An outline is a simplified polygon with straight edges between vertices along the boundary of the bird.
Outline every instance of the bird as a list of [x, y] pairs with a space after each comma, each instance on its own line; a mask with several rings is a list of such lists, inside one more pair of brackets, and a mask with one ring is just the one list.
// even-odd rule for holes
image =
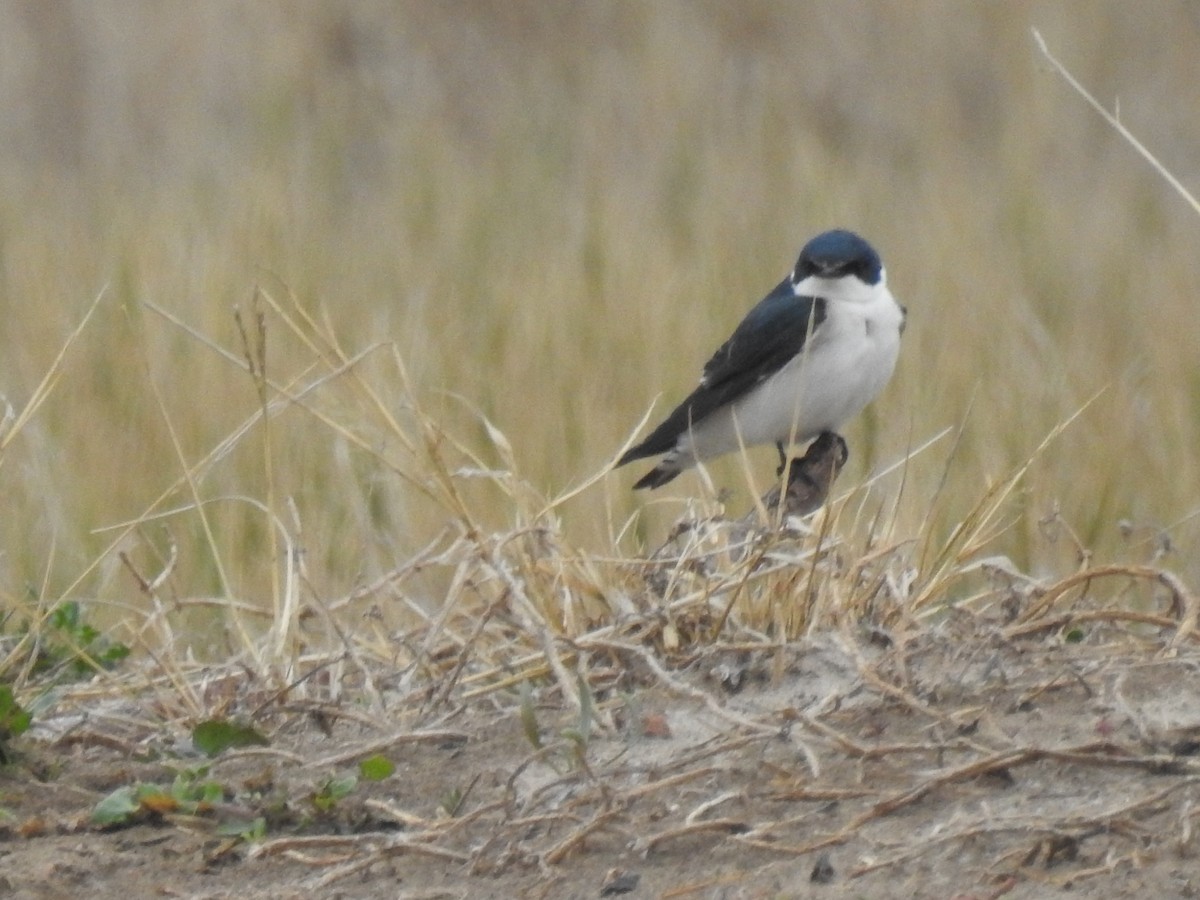
[[862, 411], [883, 389], [894, 372], [907, 313], [888, 290], [885, 268], [877, 251], [863, 238], [850, 230], [836, 229], [820, 233], [804, 245], [791, 272], [754, 307], [704, 366], [699, 385], [642, 441], [626, 451], [616, 463], [617, 468], [639, 459], [662, 456], [656, 466], [634, 484], [634, 490], [660, 488], [689, 467], [740, 448], [774, 443], [780, 456], [780, 476], [787, 467], [787, 446], [802, 445], [826, 432], [833, 432]]

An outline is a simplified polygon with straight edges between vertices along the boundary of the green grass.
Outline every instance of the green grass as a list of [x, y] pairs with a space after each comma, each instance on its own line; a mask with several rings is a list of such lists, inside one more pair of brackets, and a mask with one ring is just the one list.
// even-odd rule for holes
[[[331, 621], [374, 630], [381, 644], [452, 596], [470, 598], [443, 555], [458, 535], [520, 533], [548, 594], [572, 582], [590, 619], [606, 616], [615, 576], [596, 561], [629, 557], [657, 544], [703, 486], [694, 474], [653, 497], [631, 495], [632, 467], [598, 480], [543, 515], [549, 500], [601, 472], [654, 401], [660, 415], [692, 385], [704, 360], [741, 316], [790, 266], [804, 239], [834, 224], [860, 229], [881, 250], [910, 322], [896, 378], [878, 403], [845, 433], [852, 451], [837, 528], [860, 551], [873, 541], [909, 547], [920, 575], [1009, 475], [1037, 456], [980, 533], [953, 552], [1005, 555], [1035, 574], [1071, 571], [1080, 546], [1101, 560], [1147, 561], [1165, 528], [1180, 555], [1170, 564], [1193, 583], [1200, 493], [1196, 222], [1183, 202], [1035, 56], [1031, 25], [1101, 99], [1120, 96], [1123, 120], [1172, 168], [1187, 171], [1196, 137], [1177, 113], [1198, 73], [1174, 36], [1198, 27], [1182, 5], [1059, 4], [594, 4], [581, 9], [480, 4], [363, 4], [135, 11], [119, 30], [92, 27], [117, 11], [96, 3], [76, 25], [82, 74], [8, 62], [23, 77], [5, 102], [39, 110], [53, 97], [73, 97], [85, 115], [68, 125], [0, 109], [12, 138], [0, 160], [0, 391], [19, 412], [49, 371], [54, 391], [5, 441], [0, 459], [0, 612], [10, 623], [38, 623], [64, 599], [88, 603], [88, 619], [137, 651], [167, 645], [217, 657], [255, 646], [258, 664], [331, 641]], [[721, 461], [710, 471], [736, 514], [752, 503], [740, 460]], [[0, 28], [37, 44], [60, 33], [33, 17]], [[956, 431], [881, 479], [869, 478], [947, 428]], [[768, 450], [752, 453], [750, 470], [764, 491], [775, 463]], [[54, 361], [97, 294], [101, 300], [58, 366]], [[259, 313], [265, 330], [265, 372], [256, 369]], [[1046, 437], [1094, 398], [1081, 415], [1038, 453]]]

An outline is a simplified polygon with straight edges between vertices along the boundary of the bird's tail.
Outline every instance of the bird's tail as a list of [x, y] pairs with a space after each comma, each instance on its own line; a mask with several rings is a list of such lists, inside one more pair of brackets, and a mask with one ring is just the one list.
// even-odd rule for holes
[[654, 489], [662, 486], [670, 482], [682, 471], [682, 467], [675, 461], [668, 457], [636, 482], [633, 486], [634, 490], [645, 489]]
[[620, 457], [615, 464], [613, 468], [619, 468], [629, 463], [650, 455], [645, 452], [642, 445], [638, 445], [631, 448]]

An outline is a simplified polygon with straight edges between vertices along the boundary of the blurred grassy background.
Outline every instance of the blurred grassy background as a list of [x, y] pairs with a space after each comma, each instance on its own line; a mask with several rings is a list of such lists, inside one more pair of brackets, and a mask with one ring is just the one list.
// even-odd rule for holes
[[[256, 285], [326, 311], [349, 351], [394, 340], [428, 411], [496, 463], [473, 407], [508, 435], [521, 475], [555, 494], [606, 465], [656, 396], [660, 416], [693, 385], [702, 363], [749, 307], [788, 270], [805, 239], [832, 225], [858, 229], [879, 248], [910, 322], [896, 379], [872, 410], [849, 428], [851, 485], [948, 425], [965, 429], [940, 503], [926, 522], [951, 446], [948, 438], [910, 464], [892, 534], [947, 533], [992, 481], [1023, 461], [1054, 426], [1102, 387], [1108, 390], [1037, 462], [994, 550], [1035, 569], [1071, 564], [1068, 542], [1049, 542], [1038, 522], [1055, 508], [1097, 554], [1142, 558], [1151, 551], [1122, 537], [1118, 521], [1134, 523], [1134, 542], [1167, 532], [1181, 552], [1174, 565], [1195, 583], [1200, 485], [1199, 221], [1146, 164], [1038, 60], [1029, 30], [1037, 26], [1061, 60], [1194, 190], [1200, 182], [1200, 4], [1181, 0], [1042, 2], [586, 3], [282, 2], [180, 4], [9, 0], [0, 4], [0, 394], [22, 405], [94, 295], [108, 288], [49, 402], [10, 448], [0, 471], [0, 589], [9, 604], [74, 594], [137, 603], [137, 586], [112, 554], [89, 569], [112, 537], [94, 530], [141, 515], [182, 473], [167, 423], [176, 430], [185, 460], [198, 461], [259, 406], [248, 374], [145, 306], [149, 300], [241, 356], [233, 308], [249, 309]], [[299, 409], [279, 418], [271, 443], [276, 492], [294, 499], [313, 590], [337, 597], [405, 560], [437, 532], [445, 515], [390, 469]], [[266, 493], [261, 445], [247, 439], [201, 480], [233, 592], [256, 603], [269, 588], [264, 516], [246, 500]], [[147, 573], [178, 546], [173, 590], [184, 596], [222, 591], [194, 515], [140, 527], [120, 547]], [[629, 467], [559, 510], [579, 546], [611, 553], [610, 532], [647, 500], [628, 491], [639, 467]], [[285, 383], [309, 370], [314, 354], [268, 316], [270, 374]], [[312, 402], [355, 426], [385, 459], [397, 449], [335, 381]], [[380, 353], [362, 371], [398, 411], [406, 405], [402, 383]], [[739, 512], [749, 498], [737, 461], [712, 467]], [[636, 533], [654, 539], [682, 507], [652, 502]], [[511, 519], [501, 494], [481, 488], [475, 501], [498, 526]], [[875, 486], [868, 504], [890, 509], [899, 476]], [[677, 500], [700, 490], [693, 474], [662, 493]], [[763, 486], [775, 466], [773, 450], [752, 457]]]

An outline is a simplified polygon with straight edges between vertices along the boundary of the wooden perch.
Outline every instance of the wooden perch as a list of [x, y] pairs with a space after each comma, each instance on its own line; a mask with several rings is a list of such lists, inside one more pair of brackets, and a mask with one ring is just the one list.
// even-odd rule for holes
[[[784, 516], [804, 516], [816, 511], [824, 504], [835, 480], [848, 459], [848, 450], [845, 440], [834, 432], [823, 432], [811, 444], [803, 457], [789, 460], [786, 485], [783, 491]], [[763, 505], [772, 514], [780, 504], [780, 487], [776, 486], [762, 498]]]
[[[814, 440], [803, 456], [789, 460], [787, 482], [782, 486], [776, 485], [761, 498], [760, 504], [739, 519], [728, 519], [722, 516], [698, 520], [680, 520], [662, 545], [649, 558], [648, 577], [655, 592], [661, 594], [667, 588], [667, 581], [683, 567], [695, 573], [712, 574], [719, 565], [716, 556], [737, 564], [746, 559], [752, 546], [773, 529], [773, 523], [792, 517], [804, 517], [820, 509], [825, 502], [834, 482], [849, 457], [845, 440], [833, 432], [824, 432]], [[783, 516], [777, 518], [781, 501], [783, 505]], [[767, 514], [765, 521], [762, 515], [763, 509]]]

